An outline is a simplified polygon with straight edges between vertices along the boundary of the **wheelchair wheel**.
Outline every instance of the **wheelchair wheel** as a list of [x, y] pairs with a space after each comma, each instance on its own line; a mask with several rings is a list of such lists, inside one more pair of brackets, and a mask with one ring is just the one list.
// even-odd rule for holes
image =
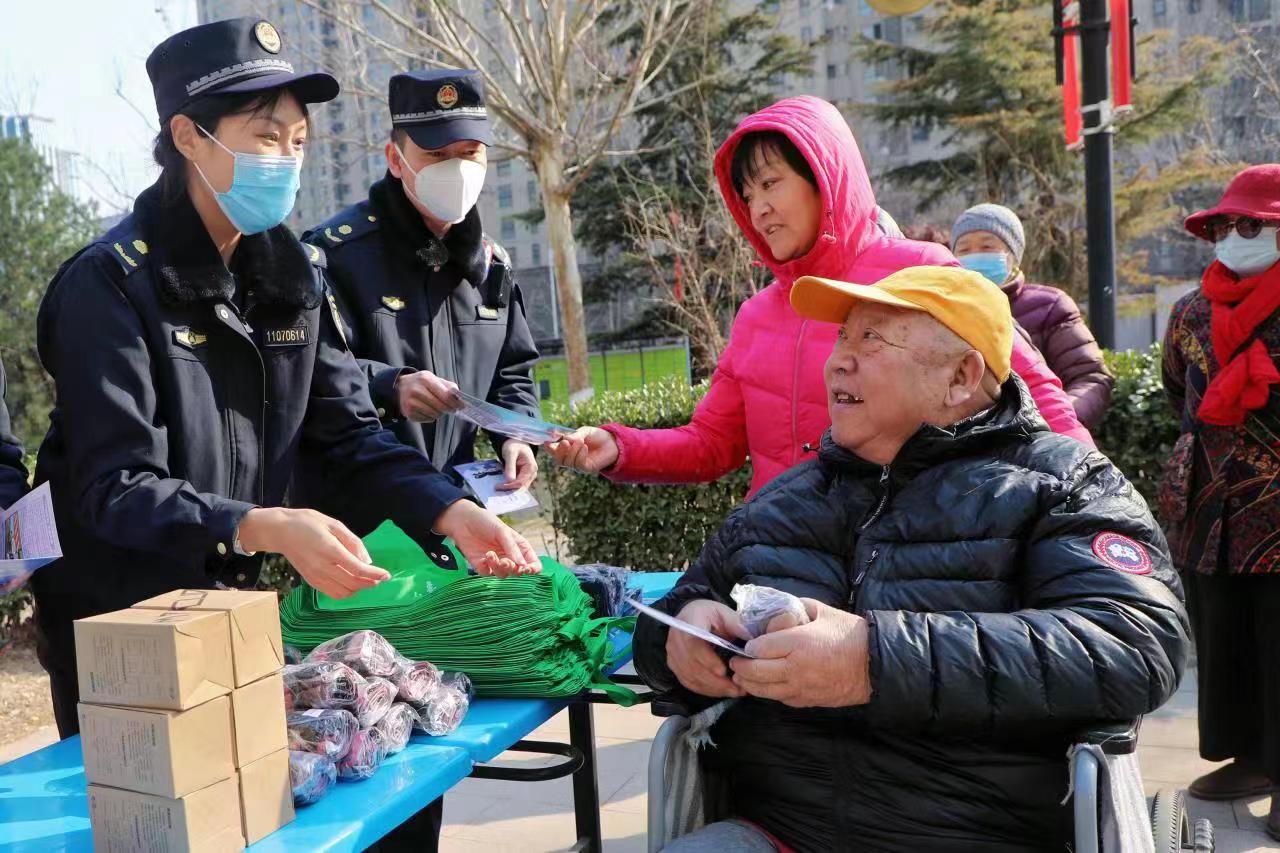
[[[1155, 853], [1178, 853], [1185, 849], [1194, 849], [1190, 820], [1185, 808], [1183, 791], [1161, 790], [1155, 795], [1151, 811], [1151, 821]], [[1209, 842], [1212, 850], [1212, 836], [1210, 831]]]

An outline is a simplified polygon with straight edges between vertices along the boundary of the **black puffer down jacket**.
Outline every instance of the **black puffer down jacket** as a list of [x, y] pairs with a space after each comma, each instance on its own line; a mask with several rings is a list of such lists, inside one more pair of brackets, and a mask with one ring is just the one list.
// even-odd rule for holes
[[[1013, 377], [997, 407], [948, 429], [924, 427], [886, 468], [866, 463], [825, 437], [819, 457], [780, 476], [734, 512], [660, 608], [674, 614], [692, 599], [709, 598], [728, 604], [734, 583], [764, 584], [858, 613], [868, 620], [873, 697], [866, 707], [798, 710], [754, 697], [738, 701], [711, 731], [716, 746], [703, 752], [707, 768], [727, 786], [729, 807], [799, 850], [924, 851], [1064, 850], [1071, 836], [1066, 752], [1075, 734], [1092, 723], [1131, 718], [1157, 708], [1174, 692], [1184, 670], [1189, 628], [1163, 536], [1141, 497], [1107, 459], [1072, 439], [1049, 433], [1020, 381]], [[634, 640], [637, 669], [649, 685], [701, 708], [712, 701], [685, 693], [665, 663], [666, 627], [642, 617]]]

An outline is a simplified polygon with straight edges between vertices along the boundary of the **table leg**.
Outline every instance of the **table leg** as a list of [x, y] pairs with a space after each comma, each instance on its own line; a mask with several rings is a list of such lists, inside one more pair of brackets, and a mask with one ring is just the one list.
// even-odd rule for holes
[[575, 818], [578, 837], [577, 849], [595, 853], [602, 853], [602, 836], [592, 703], [583, 701], [574, 701], [569, 706], [570, 743], [580, 751], [584, 758], [582, 767], [573, 774], [573, 783]]

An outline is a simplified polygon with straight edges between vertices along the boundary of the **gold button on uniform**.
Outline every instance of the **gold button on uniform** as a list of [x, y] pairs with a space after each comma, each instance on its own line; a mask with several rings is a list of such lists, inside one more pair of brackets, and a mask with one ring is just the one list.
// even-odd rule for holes
[[226, 308], [218, 308], [218, 314], [221, 319], [227, 320], [229, 316], [229, 313]]
[[216, 546], [216, 550], [220, 556], [225, 556], [227, 553], [227, 547], [225, 543], [219, 542]]
[[244, 583], [246, 580], [246, 576], [243, 572], [236, 575], [236, 581], [239, 583]]
[[386, 413], [385, 408], [379, 407], [377, 410], [377, 414], [380, 418], [385, 417]]

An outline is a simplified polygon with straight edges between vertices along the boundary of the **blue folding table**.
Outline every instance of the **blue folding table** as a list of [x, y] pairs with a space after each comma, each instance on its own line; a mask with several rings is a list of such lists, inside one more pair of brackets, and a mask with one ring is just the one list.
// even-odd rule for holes
[[[539, 781], [572, 773], [578, 841], [575, 849], [599, 851], [601, 835], [592, 710], [591, 694], [570, 700], [516, 699], [477, 699], [461, 726], [449, 736], [415, 738], [403, 752], [389, 758], [372, 778], [356, 783], [341, 783], [317, 804], [299, 809], [297, 820], [249, 848], [253, 851], [331, 851], [341, 853], [365, 849], [469, 775], [517, 781]], [[80, 739], [75, 736], [0, 766], [0, 853], [52, 853], [56, 851], [89, 851], [93, 850]], [[483, 766], [508, 749], [559, 754], [567, 759], [555, 767], [528, 769]], [[570, 744], [556, 744], [521, 740], [567, 706], [570, 714]], [[633, 585], [647, 602], [658, 599], [673, 586], [680, 573], [633, 574]]]

